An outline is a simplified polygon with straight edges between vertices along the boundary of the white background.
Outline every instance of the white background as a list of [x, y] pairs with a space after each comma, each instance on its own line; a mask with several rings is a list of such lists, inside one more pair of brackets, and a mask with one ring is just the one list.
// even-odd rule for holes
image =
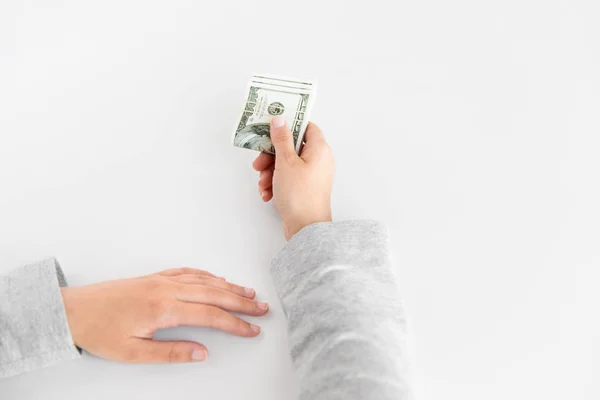
[[200, 341], [209, 347], [210, 360], [202, 365], [126, 366], [90, 357], [0, 382], [1, 399], [293, 399], [298, 389], [287, 354], [284, 317], [268, 274], [268, 262], [284, 244], [277, 215], [271, 205], [262, 205], [256, 189], [257, 176], [249, 166], [256, 153], [231, 147], [230, 138], [251, 73], [261, 72], [319, 79], [320, 88], [312, 119], [322, 125], [339, 163], [333, 201], [335, 218], [377, 218], [388, 224], [412, 336], [414, 387], [418, 399], [600, 399], [600, 290], [600, 198], [598, 174], [600, 170], [600, 38], [598, 2], [566, 0], [442, 1], [267, 1], [3, 0], [0, 6], [0, 272], [50, 256], [58, 257], [72, 285], [143, 274], [181, 265], [203, 268], [257, 289], [260, 298], [271, 302], [272, 313], [259, 321], [264, 333], [257, 339], [243, 339], [216, 332], [189, 328], [160, 333], [160, 338], [179, 337]]

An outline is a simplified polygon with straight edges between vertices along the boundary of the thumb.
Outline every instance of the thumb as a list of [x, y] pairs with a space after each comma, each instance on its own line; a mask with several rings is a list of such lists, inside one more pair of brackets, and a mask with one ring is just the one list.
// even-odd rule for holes
[[132, 363], [173, 363], [196, 362], [204, 361], [208, 355], [207, 348], [198, 343], [189, 341], [160, 341], [148, 339], [137, 339], [132, 341], [128, 349], [130, 356], [124, 361]]
[[289, 162], [298, 157], [295, 151], [293, 140], [293, 136], [287, 124], [285, 117], [281, 116], [277, 116], [271, 120], [270, 133], [271, 140], [275, 149], [276, 155], [276, 162], [287, 161]]

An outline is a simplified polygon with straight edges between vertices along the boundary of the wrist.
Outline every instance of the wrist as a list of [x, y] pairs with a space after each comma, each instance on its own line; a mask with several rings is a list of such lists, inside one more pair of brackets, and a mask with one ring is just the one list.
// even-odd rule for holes
[[300, 220], [295, 220], [284, 223], [284, 233], [286, 240], [290, 240], [294, 236], [301, 230], [306, 227], [313, 224], [317, 223], [328, 222], [332, 222], [331, 212], [327, 212], [319, 216], [314, 216], [311, 218], [307, 218]]
[[75, 327], [75, 323], [76, 313], [74, 309], [74, 305], [76, 302], [73, 298], [73, 292], [77, 288], [63, 287], [60, 289], [66, 316], [70, 332], [74, 343], [77, 347], [81, 347], [78, 341], [77, 333]]

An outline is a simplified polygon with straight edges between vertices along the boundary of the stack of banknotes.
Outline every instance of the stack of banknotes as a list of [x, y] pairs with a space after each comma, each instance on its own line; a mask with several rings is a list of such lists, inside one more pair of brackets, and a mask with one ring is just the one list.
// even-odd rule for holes
[[317, 86], [316, 82], [300, 79], [269, 75], [254, 75], [249, 83], [246, 98], [239, 122], [234, 132], [233, 139], [234, 146], [274, 154], [275, 151], [270, 138], [270, 122], [272, 118], [280, 115], [284, 116], [293, 135], [296, 152], [300, 151], [308, 122], [312, 104], [315, 100]]

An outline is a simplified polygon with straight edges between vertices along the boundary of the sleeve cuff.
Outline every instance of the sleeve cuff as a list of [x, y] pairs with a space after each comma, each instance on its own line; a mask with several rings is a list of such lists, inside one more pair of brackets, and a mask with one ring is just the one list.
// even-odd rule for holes
[[386, 226], [380, 222], [369, 220], [355, 220], [349, 221], [322, 223], [315, 223], [304, 228], [296, 234], [273, 260], [271, 264], [271, 272], [280, 298], [290, 291], [298, 281], [303, 279], [316, 270], [334, 265], [352, 265], [358, 268], [382, 268], [381, 274], [389, 274], [388, 261], [389, 256], [388, 243], [388, 234]]
[[67, 281], [56, 259], [51, 258], [35, 264], [24, 266], [0, 278], [0, 348], [0, 378], [15, 375], [80, 357], [80, 352], [74, 344], [69, 328], [60, 288], [67, 286]]

